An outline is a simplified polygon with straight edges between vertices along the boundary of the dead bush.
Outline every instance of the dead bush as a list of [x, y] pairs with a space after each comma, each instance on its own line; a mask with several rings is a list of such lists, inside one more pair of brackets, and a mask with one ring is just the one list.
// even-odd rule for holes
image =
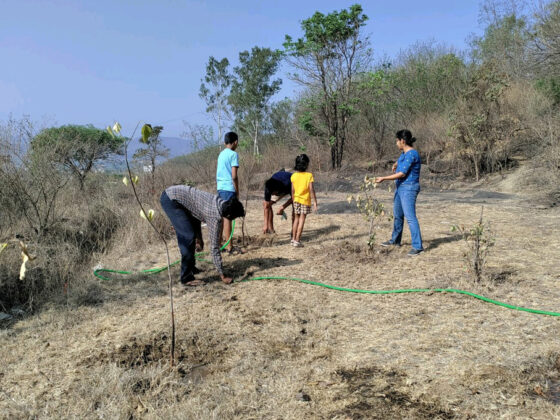
[[451, 127], [450, 134], [455, 140], [453, 147], [456, 151], [457, 155], [469, 162], [470, 173], [478, 180], [483, 173], [490, 173], [502, 169], [508, 163], [512, 153], [515, 149], [516, 139], [522, 129], [518, 116], [509, 105], [505, 93], [510, 86], [510, 82], [506, 74], [501, 73], [491, 64], [486, 64], [477, 69], [456, 105], [450, 116]]
[[20, 279], [20, 266], [22, 261], [18, 246], [11, 246], [2, 253], [0, 261], [0, 305], [5, 308], [16, 306], [24, 307], [30, 312], [34, 311], [44, 303], [53, 299], [59, 299], [65, 296], [77, 273], [81, 268], [79, 250], [70, 244], [62, 242], [57, 244], [28, 244], [29, 249], [35, 260], [27, 262], [27, 271], [24, 279]]

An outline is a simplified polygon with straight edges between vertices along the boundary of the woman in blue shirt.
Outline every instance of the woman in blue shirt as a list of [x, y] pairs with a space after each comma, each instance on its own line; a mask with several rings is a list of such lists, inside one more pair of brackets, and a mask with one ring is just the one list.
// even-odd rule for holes
[[394, 223], [392, 235], [391, 239], [381, 244], [383, 246], [401, 245], [404, 218], [406, 217], [411, 234], [412, 242], [412, 249], [409, 251], [408, 256], [415, 256], [423, 252], [422, 238], [418, 221], [416, 215], [416, 201], [420, 188], [419, 179], [421, 164], [419, 153], [414, 149], [413, 144], [416, 140], [409, 130], [401, 130], [396, 133], [396, 144], [399, 150], [402, 152], [398, 160], [393, 166], [393, 175], [376, 178], [376, 183], [380, 183], [387, 180], [395, 180], [394, 206], [393, 207]]

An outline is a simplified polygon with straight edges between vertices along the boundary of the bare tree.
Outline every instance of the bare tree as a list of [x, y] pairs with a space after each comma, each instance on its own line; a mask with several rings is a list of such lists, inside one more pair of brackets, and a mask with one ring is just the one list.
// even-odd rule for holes
[[0, 128], [0, 148], [3, 152], [0, 164], [0, 204], [2, 212], [0, 219], [0, 224], [9, 223], [18, 220], [22, 220], [40, 237], [44, 235], [50, 227], [61, 221], [64, 208], [59, 202], [61, 192], [69, 182], [72, 176], [56, 158], [56, 150], [46, 149], [42, 154], [31, 154], [31, 142], [38, 132], [33, 122], [28, 117], [24, 117], [20, 120], [10, 119], [6, 125]]

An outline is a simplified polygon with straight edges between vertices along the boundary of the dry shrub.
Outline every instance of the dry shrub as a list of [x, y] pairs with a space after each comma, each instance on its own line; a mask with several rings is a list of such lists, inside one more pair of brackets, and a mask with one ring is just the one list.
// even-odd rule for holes
[[[310, 171], [321, 172], [330, 170], [332, 165], [330, 151], [328, 146], [324, 142], [319, 139], [310, 139], [307, 143], [304, 151], [310, 158]], [[291, 166], [292, 168], [295, 162], [295, 157], [303, 151], [294, 150], [293, 161]]]
[[260, 170], [266, 174], [272, 174], [283, 168], [289, 171], [293, 168], [295, 159], [299, 151], [284, 144], [277, 144], [273, 143], [271, 144], [265, 144], [264, 148], [262, 146], [263, 156]]
[[[521, 100], [525, 94], [525, 104], [529, 112], [526, 112], [524, 121], [527, 127], [527, 137], [528, 141], [524, 144], [526, 156], [533, 158], [531, 165], [535, 170], [531, 172], [535, 179], [534, 181], [546, 189], [551, 190], [553, 194], [557, 195], [560, 190], [558, 186], [560, 181], [560, 145], [558, 132], [560, 132], [560, 115], [557, 108], [553, 105], [551, 100], [534, 89], [527, 90], [520, 92]], [[542, 176], [544, 172], [547, 176]]]
[[[10, 245], [6, 251], [0, 255], [0, 304], [6, 308], [22, 305], [32, 312], [46, 302], [68, 301], [70, 294], [76, 295], [83, 288], [88, 289], [93, 279], [88, 275], [84, 275], [84, 271], [89, 271], [88, 264], [94, 254], [107, 251], [115, 235], [124, 223], [121, 205], [111, 197], [109, 188], [103, 188], [103, 183], [99, 178], [96, 184], [88, 185], [88, 195], [78, 194], [71, 186], [60, 193], [60, 200], [63, 205], [63, 217], [43, 230], [40, 236], [23, 221], [14, 224], [8, 237]], [[35, 259], [27, 263], [27, 271], [24, 280], [19, 280], [19, 271], [21, 258], [14, 232], [28, 246], [31, 254]], [[111, 179], [105, 176], [106, 181]]]
[[[415, 145], [422, 157], [423, 163], [427, 165], [433, 171], [438, 172], [441, 166], [440, 162], [445, 159], [443, 153], [451, 141], [448, 135], [449, 126], [449, 122], [446, 116], [441, 114], [428, 114], [412, 121], [409, 128], [418, 141]], [[447, 169], [448, 167], [440, 169]]]
[[19, 278], [21, 258], [18, 246], [12, 246], [3, 253], [0, 265], [0, 304], [5, 309], [16, 306], [20, 306], [31, 312], [49, 300], [63, 297], [66, 293], [69, 285], [75, 277], [76, 273], [79, 269], [80, 254], [78, 249], [70, 244], [62, 242], [62, 243], [39, 244], [33, 243], [28, 244], [30, 252], [35, 259], [27, 263], [27, 271], [24, 280]]

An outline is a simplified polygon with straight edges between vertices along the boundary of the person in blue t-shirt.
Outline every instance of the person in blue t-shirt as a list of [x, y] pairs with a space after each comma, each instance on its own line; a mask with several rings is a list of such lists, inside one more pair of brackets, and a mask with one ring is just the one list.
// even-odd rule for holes
[[292, 204], [291, 189], [291, 175], [293, 174], [282, 169], [275, 173], [265, 182], [264, 199], [263, 203], [264, 213], [264, 219], [263, 234], [271, 233], [275, 233], [273, 222], [273, 214], [272, 205], [277, 202], [285, 196], [289, 194], [290, 198], [278, 209], [276, 215], [282, 215], [285, 209]]
[[411, 234], [412, 244], [412, 249], [409, 251], [408, 256], [415, 256], [423, 252], [422, 238], [418, 221], [416, 215], [416, 200], [420, 190], [419, 180], [421, 165], [421, 160], [418, 152], [414, 149], [413, 144], [416, 140], [409, 130], [401, 130], [396, 133], [396, 144], [399, 150], [402, 152], [398, 160], [392, 167], [394, 174], [389, 176], [381, 177], [377, 177], [375, 182], [380, 183], [387, 180], [395, 180], [395, 189], [393, 209], [394, 221], [392, 236], [390, 240], [382, 243], [383, 246], [401, 245], [404, 218], [406, 217]]
[[[216, 176], [218, 196], [224, 201], [228, 201], [232, 198], [239, 197], [238, 178], [238, 174], [239, 162], [238, 155], [235, 151], [238, 145], [238, 135], [234, 132], [227, 132], [224, 137], [225, 149], [221, 151], [218, 157]], [[232, 227], [232, 221], [224, 217], [223, 222], [223, 233], [227, 241], [231, 233]], [[226, 251], [230, 253], [233, 251], [233, 245], [231, 241], [226, 247]]]

